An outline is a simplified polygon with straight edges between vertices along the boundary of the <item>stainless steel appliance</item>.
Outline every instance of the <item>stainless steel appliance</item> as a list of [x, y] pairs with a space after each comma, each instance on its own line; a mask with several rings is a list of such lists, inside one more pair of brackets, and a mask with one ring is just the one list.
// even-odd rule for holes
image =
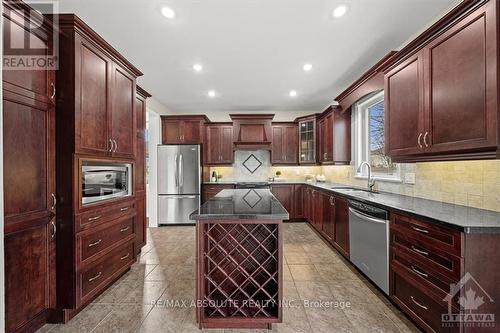
[[82, 204], [85, 205], [118, 197], [128, 196], [132, 195], [132, 165], [127, 163], [98, 162], [92, 161], [84, 161], [82, 164], [82, 181], [81, 196]]
[[200, 149], [199, 145], [158, 145], [158, 221], [159, 225], [177, 224], [194, 224], [188, 217], [192, 212], [199, 208], [200, 204], [200, 182], [201, 176]]
[[235, 186], [236, 189], [269, 189], [270, 187], [268, 183], [264, 182], [237, 182]]
[[349, 201], [349, 225], [350, 247], [350, 258], [353, 263], [382, 290], [389, 295], [389, 230], [388, 211], [359, 202], [355, 201]]

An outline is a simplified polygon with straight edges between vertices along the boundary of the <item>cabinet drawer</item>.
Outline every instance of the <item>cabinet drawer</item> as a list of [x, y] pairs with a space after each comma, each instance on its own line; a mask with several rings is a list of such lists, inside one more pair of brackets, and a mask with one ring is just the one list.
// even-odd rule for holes
[[452, 279], [460, 279], [461, 268], [463, 259], [455, 256], [445, 251], [436, 249], [429, 246], [426, 243], [395, 231], [391, 229], [391, 246], [395, 246], [400, 247], [422, 262], [436, 271]]
[[127, 238], [127, 237], [135, 233], [135, 216], [128, 215], [118, 219], [97, 229], [91, 229], [83, 231], [77, 235], [77, 243], [80, 255], [77, 264], [85, 263], [86, 260], [104, 251], [114, 244]]
[[132, 216], [136, 214], [135, 207], [135, 200], [119, 203], [115, 203], [105, 207], [93, 210], [90, 210], [81, 214], [77, 215], [75, 219], [77, 227], [76, 232], [100, 225], [122, 217], [131, 215]]
[[99, 293], [120, 274], [126, 270], [135, 260], [134, 249], [134, 245], [133, 241], [131, 241], [115, 249], [100, 259], [93, 265], [83, 270], [78, 273], [78, 292], [77, 306], [79, 306], [91, 298]]
[[391, 228], [405, 234], [410, 235], [414, 238], [418, 239], [421, 243], [427, 245], [444, 250], [457, 256], [461, 256], [461, 245], [462, 233], [459, 231], [444, 227], [434, 225], [411, 218], [410, 217], [396, 214], [391, 214]]
[[402, 307], [404, 311], [408, 314], [428, 332], [457, 332], [457, 328], [450, 328], [442, 327], [442, 314], [448, 313], [447, 304], [448, 303], [436, 301], [413, 285], [410, 279], [408, 279], [402, 275], [392, 272], [393, 284], [393, 293], [392, 297], [396, 303]]

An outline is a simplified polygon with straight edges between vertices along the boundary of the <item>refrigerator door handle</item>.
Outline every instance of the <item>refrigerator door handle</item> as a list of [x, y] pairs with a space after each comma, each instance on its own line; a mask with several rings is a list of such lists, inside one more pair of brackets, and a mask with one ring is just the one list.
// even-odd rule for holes
[[178, 186], [182, 187], [184, 183], [183, 162], [183, 156], [181, 152], [179, 159], [179, 165], [180, 163], [179, 172], [179, 181], [180, 185]]
[[177, 162], [178, 158], [178, 154], [175, 154], [174, 160], [175, 168], [175, 186], [178, 187], [179, 187], [179, 183], [178, 170], [178, 164]]

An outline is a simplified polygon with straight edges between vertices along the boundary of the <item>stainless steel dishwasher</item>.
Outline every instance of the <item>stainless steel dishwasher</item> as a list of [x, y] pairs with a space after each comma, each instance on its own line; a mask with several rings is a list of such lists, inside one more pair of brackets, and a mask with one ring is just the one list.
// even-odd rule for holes
[[355, 201], [349, 201], [349, 227], [350, 257], [351, 261], [355, 265], [382, 290], [389, 295], [389, 249], [388, 245], [389, 239], [389, 230], [388, 211], [359, 202]]

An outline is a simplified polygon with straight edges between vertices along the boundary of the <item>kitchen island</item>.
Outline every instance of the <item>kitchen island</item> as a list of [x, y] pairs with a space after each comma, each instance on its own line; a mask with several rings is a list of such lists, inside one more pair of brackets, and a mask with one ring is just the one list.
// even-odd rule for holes
[[206, 202], [196, 211], [191, 214], [190, 218], [196, 221], [196, 242], [197, 319], [200, 328], [252, 328], [256, 329], [271, 328], [272, 323], [282, 322], [282, 285], [283, 249], [282, 221], [289, 219], [289, 214], [281, 204], [268, 189], [235, 189], [233, 190], [224, 190]]

